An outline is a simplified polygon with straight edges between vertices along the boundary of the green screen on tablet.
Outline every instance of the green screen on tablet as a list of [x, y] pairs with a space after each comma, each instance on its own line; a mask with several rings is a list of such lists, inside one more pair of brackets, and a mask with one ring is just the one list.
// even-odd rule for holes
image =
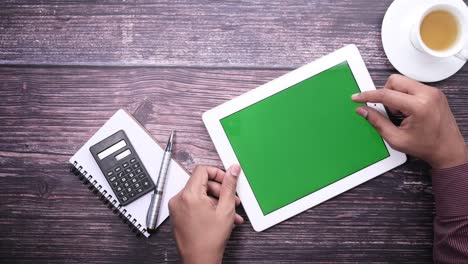
[[222, 119], [221, 124], [224, 130], [264, 215], [268, 214], [375, 163], [390, 156], [381, 137], [367, 121], [355, 113], [355, 109], [361, 105], [350, 100], [352, 94], [361, 92], [347, 62], [343, 62], [243, 109]]

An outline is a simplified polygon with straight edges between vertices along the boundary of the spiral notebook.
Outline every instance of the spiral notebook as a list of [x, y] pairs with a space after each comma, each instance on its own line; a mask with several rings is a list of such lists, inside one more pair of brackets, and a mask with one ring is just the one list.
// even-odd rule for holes
[[[146, 194], [135, 201], [125, 206], [120, 205], [116, 197], [89, 150], [89, 147], [106, 138], [119, 130], [124, 130], [151, 177], [153, 182], [157, 182], [159, 168], [163, 153], [163, 149], [139, 123], [128, 113], [124, 110], [120, 109], [72, 156], [69, 161], [72, 165], [70, 170], [83, 181], [111, 209], [124, 220], [134, 232], [140, 233], [147, 237], [151, 236], [146, 227], [146, 216], [149, 205], [152, 192]], [[176, 162], [172, 159], [169, 169], [162, 202], [161, 206], [161, 210], [157, 225], [159, 226], [169, 215], [168, 206], [168, 201], [184, 187], [189, 177], [188, 173]]]

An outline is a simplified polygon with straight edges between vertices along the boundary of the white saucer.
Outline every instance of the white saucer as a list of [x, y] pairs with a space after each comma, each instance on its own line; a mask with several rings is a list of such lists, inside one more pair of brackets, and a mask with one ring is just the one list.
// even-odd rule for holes
[[[450, 77], [463, 67], [466, 62], [456, 57], [442, 58], [436, 58], [426, 54], [414, 48], [410, 40], [410, 31], [415, 22], [419, 10], [427, 5], [441, 1], [433, 0], [395, 0], [388, 9], [384, 17], [382, 27], [382, 41], [384, 50], [391, 64], [401, 73], [413, 79], [424, 82], [436, 82]], [[460, 6], [463, 11], [468, 9], [462, 0], [451, 0], [450, 2], [456, 6]]]

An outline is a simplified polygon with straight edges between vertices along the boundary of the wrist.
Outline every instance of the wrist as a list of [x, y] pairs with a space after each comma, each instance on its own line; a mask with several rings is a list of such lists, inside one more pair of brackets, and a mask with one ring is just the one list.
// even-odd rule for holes
[[463, 147], [456, 150], [451, 150], [451, 153], [447, 155], [444, 155], [438, 159], [429, 162], [430, 164], [433, 169], [441, 169], [453, 167], [467, 163], [468, 163], [468, 147], [464, 145], [463, 146]]
[[200, 256], [196, 257], [182, 257], [182, 259], [181, 263], [186, 264], [218, 264], [222, 263], [222, 258], [219, 258], [211, 256]]
[[211, 252], [203, 250], [201, 250], [193, 253], [181, 254], [181, 259], [183, 264], [215, 264], [222, 263], [222, 261], [223, 253], [218, 254]]

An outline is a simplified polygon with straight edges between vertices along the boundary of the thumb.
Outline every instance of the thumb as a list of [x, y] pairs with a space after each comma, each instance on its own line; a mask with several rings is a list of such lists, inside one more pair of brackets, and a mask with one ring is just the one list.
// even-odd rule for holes
[[403, 135], [402, 131], [389, 120], [376, 110], [372, 108], [368, 107], [360, 107], [356, 109], [357, 113], [368, 120], [368, 121], [378, 132], [391, 146], [399, 146], [398, 142], [402, 140]]
[[233, 212], [235, 208], [235, 196], [238, 177], [241, 170], [240, 166], [236, 164], [231, 166], [227, 171], [223, 179], [220, 192], [218, 208], [222, 210], [228, 211], [232, 210]]

